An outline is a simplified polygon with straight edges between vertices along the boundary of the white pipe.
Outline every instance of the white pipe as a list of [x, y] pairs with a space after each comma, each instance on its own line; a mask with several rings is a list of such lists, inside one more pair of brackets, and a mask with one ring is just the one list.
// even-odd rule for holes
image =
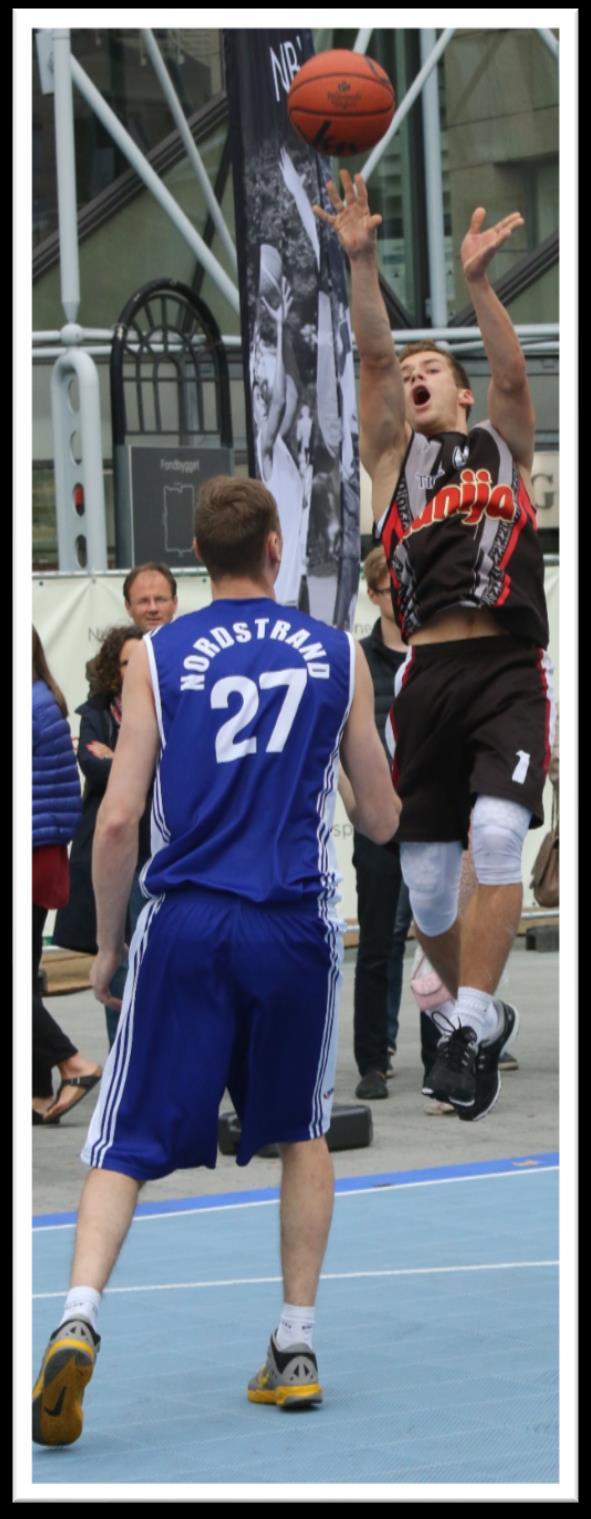
[[536, 28], [540, 37], [554, 57], [558, 60], [559, 54], [559, 42], [551, 30], [542, 28]]
[[380, 142], [376, 144], [362, 170], [363, 179], [367, 182], [393, 137], [409, 113], [428, 76], [439, 60], [453, 37], [456, 27], [448, 26], [433, 50], [423, 64], [412, 84], [395, 112], [386, 133]]
[[181, 234], [235, 312], [239, 315], [240, 305], [238, 290], [153, 169], [75, 58], [71, 58], [71, 67], [73, 80], [88, 103], [127, 158], [136, 172]]
[[59, 242], [60, 246], [60, 286], [62, 305], [68, 321], [75, 321], [80, 302], [75, 155], [70, 42], [70, 30], [65, 28], [52, 31], [54, 74], [54, 106], [58, 199]]
[[192, 163], [214, 222], [235, 270], [238, 266], [236, 249], [211, 184], [165, 64], [152, 31], [148, 29], [142, 29], [141, 34], [155, 71], [165, 95], [174, 120], [181, 136], [188, 156]]
[[366, 162], [361, 172], [366, 182], [383, 155], [391, 140], [413, 105], [431, 71], [435, 66], [454, 34], [455, 28], [448, 28], [439, 39], [432, 53], [421, 69], [401, 102], [385, 135], [375, 147]]
[[[430, 314], [435, 326], [447, 326], [448, 311], [445, 262], [444, 217], [438, 75], [435, 69], [424, 83], [422, 94], [423, 133], [426, 200], [427, 243], [430, 301]], [[436, 32], [430, 28], [420, 31], [420, 47], [422, 64], [426, 63], [436, 43]]]
[[352, 51], [361, 54], [366, 54], [368, 45], [372, 35], [373, 28], [366, 28], [359, 31]]

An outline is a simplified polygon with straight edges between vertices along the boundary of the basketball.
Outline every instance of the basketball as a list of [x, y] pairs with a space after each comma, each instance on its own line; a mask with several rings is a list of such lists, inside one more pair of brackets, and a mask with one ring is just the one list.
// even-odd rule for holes
[[393, 118], [395, 107], [394, 89], [384, 69], [371, 58], [346, 50], [332, 50], [315, 55], [305, 63], [294, 78], [287, 99], [287, 108], [290, 121], [301, 137], [319, 153], [341, 157], [352, 156], [371, 148], [382, 138]]

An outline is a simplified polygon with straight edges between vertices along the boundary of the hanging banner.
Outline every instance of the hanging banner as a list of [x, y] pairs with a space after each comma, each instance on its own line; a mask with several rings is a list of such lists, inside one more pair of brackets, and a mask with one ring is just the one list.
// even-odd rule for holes
[[344, 257], [337, 242], [315, 218], [311, 208], [316, 201], [332, 211], [324, 186], [331, 173], [329, 161], [306, 146], [289, 123], [285, 102], [293, 77], [314, 51], [311, 31], [254, 30], [225, 31], [224, 36], [235, 202], [250, 474], [264, 481], [277, 501], [283, 534], [283, 559], [275, 590], [280, 602], [299, 605], [324, 621], [348, 628], [352, 624], [359, 578], [359, 453], [353, 355]]

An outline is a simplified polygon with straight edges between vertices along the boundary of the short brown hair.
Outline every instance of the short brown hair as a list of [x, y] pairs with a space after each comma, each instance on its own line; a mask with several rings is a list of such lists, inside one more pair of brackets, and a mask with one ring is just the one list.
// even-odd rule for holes
[[177, 592], [177, 583], [171, 571], [167, 565], [156, 562], [148, 562], [133, 567], [127, 575], [123, 585], [123, 594], [124, 600], [128, 605], [130, 601], [130, 594], [134, 581], [143, 572], [158, 573], [164, 577], [168, 583], [172, 598], [176, 598]]
[[274, 498], [261, 481], [238, 477], [228, 477], [219, 475], [206, 480], [200, 488], [195, 517], [194, 530], [200, 557], [214, 581], [227, 575], [258, 574], [262, 567], [265, 542], [269, 532], [281, 532], [277, 506]]
[[[464, 368], [457, 358], [449, 351], [441, 348], [432, 340], [410, 342], [398, 355], [400, 365], [407, 357], [426, 351], [432, 351], [445, 359], [452, 371], [458, 389], [471, 389], [470, 381]], [[470, 416], [470, 408], [466, 408], [466, 417]]]
[[385, 552], [381, 545], [377, 545], [369, 553], [365, 559], [363, 565], [363, 572], [368, 588], [374, 590], [377, 588], [379, 580], [383, 577], [385, 573], [389, 573]]

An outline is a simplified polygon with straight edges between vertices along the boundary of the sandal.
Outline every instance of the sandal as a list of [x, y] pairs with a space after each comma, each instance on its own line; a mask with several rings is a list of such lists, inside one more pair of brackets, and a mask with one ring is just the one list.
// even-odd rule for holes
[[33, 1126], [40, 1125], [49, 1126], [47, 1125], [52, 1125], [56, 1126], [60, 1121], [61, 1115], [48, 1119], [37, 1109], [33, 1108], [32, 1111], [32, 1120]]
[[61, 1083], [54, 1101], [48, 1112], [51, 1113], [59, 1101], [60, 1095], [67, 1086], [77, 1088], [80, 1090], [55, 1119], [48, 1117], [42, 1119], [43, 1123], [57, 1122], [62, 1116], [73, 1108], [100, 1082], [102, 1075], [102, 1068], [98, 1073], [64, 1078]]

